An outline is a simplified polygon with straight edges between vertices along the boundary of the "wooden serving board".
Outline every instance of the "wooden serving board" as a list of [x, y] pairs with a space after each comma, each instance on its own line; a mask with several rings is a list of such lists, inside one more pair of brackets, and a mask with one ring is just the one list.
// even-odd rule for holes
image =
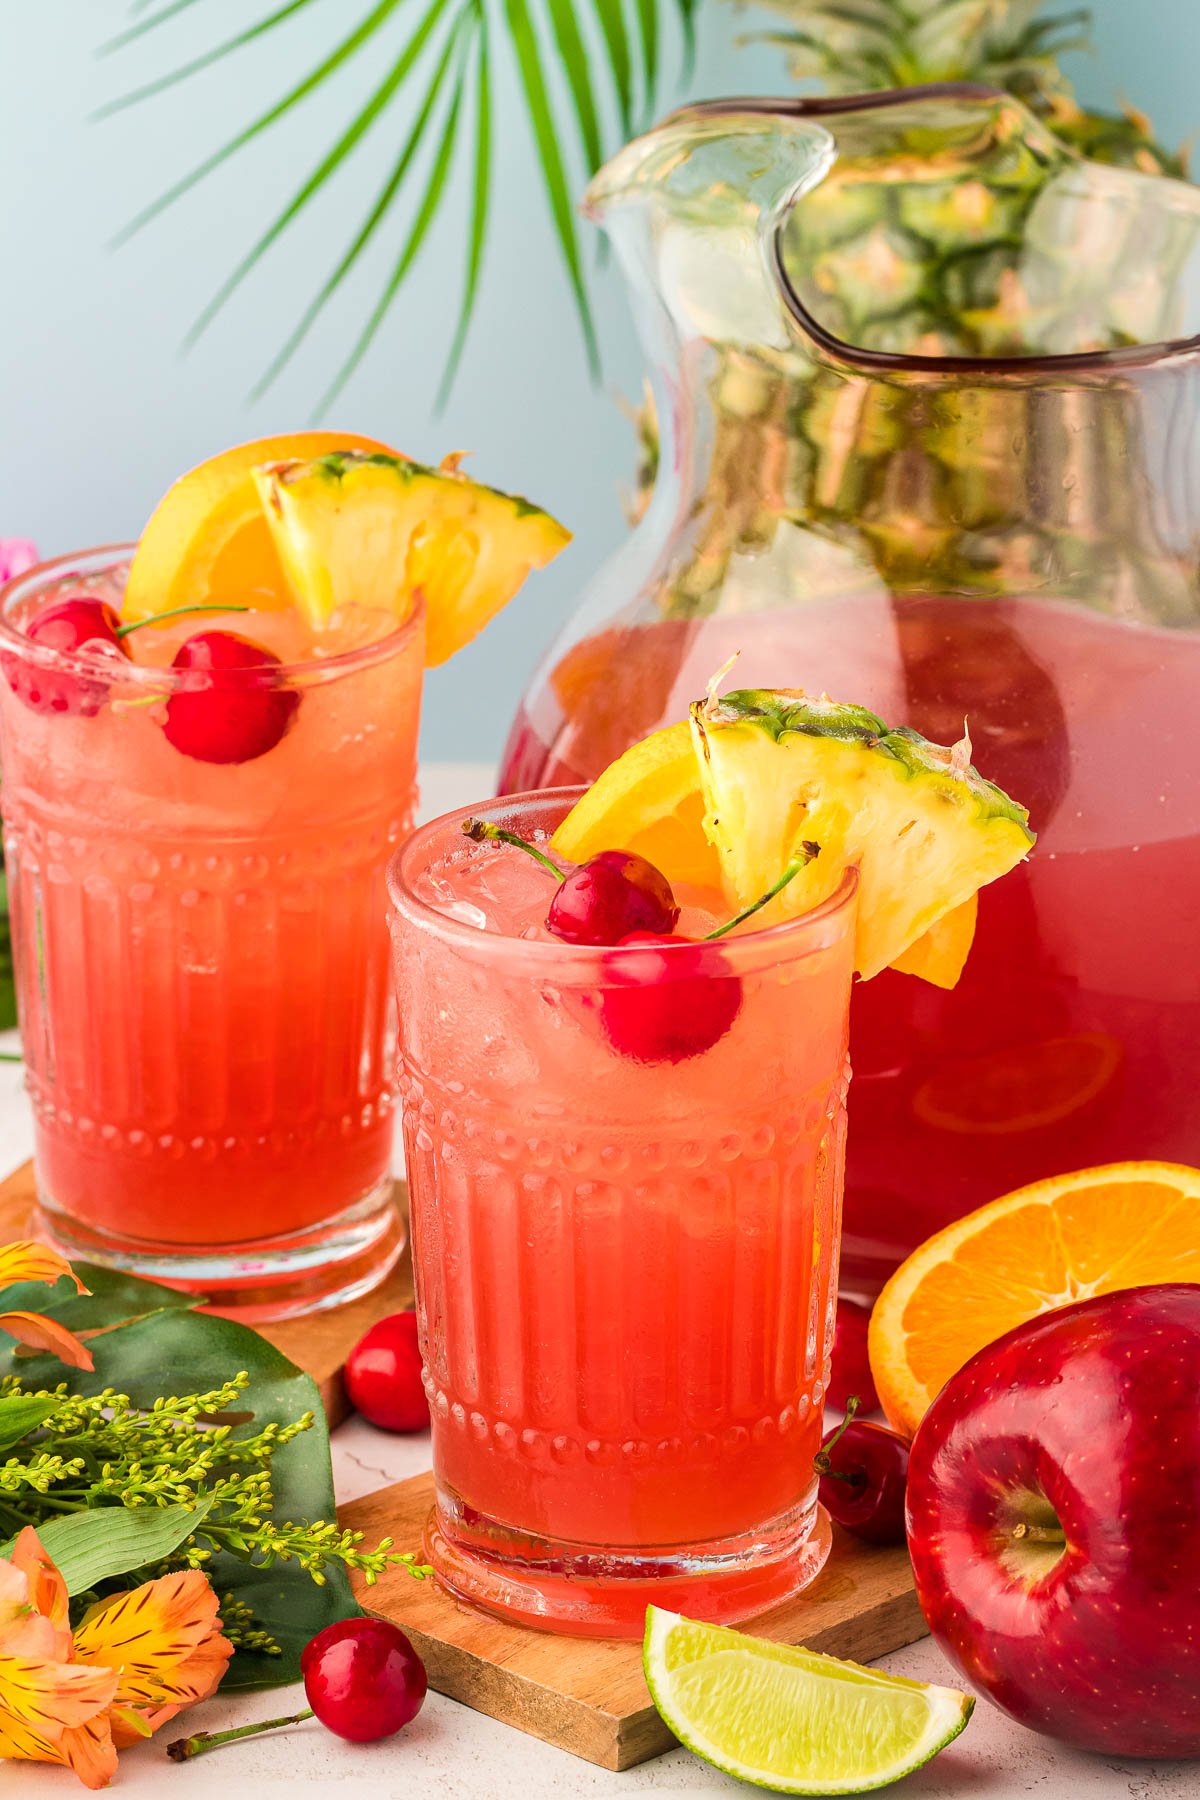
[[[293, 1320], [256, 1326], [264, 1337], [316, 1380], [332, 1427], [342, 1421], [349, 1411], [341, 1374], [350, 1350], [372, 1323], [392, 1312], [411, 1307], [413, 1300], [411, 1267], [407, 1249], [382, 1285], [347, 1305]], [[36, 1200], [33, 1166], [29, 1161], [0, 1184], [0, 1244], [30, 1235], [31, 1217]], [[406, 1212], [407, 1198], [404, 1183], [396, 1182], [396, 1204]]]
[[[372, 1612], [395, 1622], [408, 1634], [426, 1666], [431, 1686], [452, 1698], [604, 1768], [618, 1772], [660, 1754], [676, 1744], [650, 1700], [642, 1670], [640, 1644], [627, 1641], [565, 1638], [510, 1624], [463, 1605], [432, 1580], [418, 1581], [395, 1567], [370, 1587], [356, 1579], [357, 1598]], [[748, 1629], [761, 1636], [867, 1662], [926, 1636], [906, 1550], [859, 1544], [835, 1528], [832, 1553], [822, 1573], [803, 1595], [754, 1621]], [[339, 1509], [339, 1522], [367, 1534], [368, 1543], [390, 1534], [400, 1548], [418, 1548], [433, 1501], [432, 1475], [425, 1474], [365, 1496]]]

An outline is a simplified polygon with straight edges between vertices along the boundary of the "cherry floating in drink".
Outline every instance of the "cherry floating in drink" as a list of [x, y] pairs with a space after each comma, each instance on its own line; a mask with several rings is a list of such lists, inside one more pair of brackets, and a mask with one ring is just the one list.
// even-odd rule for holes
[[565, 876], [551, 902], [547, 916], [547, 928], [564, 941], [585, 944], [614, 944], [622, 941], [630, 934], [671, 934], [679, 918], [679, 908], [669, 882], [654, 865], [635, 853], [621, 850], [603, 850]]
[[[30, 622], [27, 633], [30, 643], [61, 656], [77, 657], [81, 651], [93, 650], [99, 654], [125, 656], [130, 655], [122, 641], [119, 616], [111, 605], [85, 593], [68, 595], [49, 606]], [[6, 680], [19, 699], [36, 712], [94, 716], [104, 704], [108, 685], [105, 678], [90, 678], [85, 672], [19, 658], [7, 653], [1, 659]]]
[[172, 669], [186, 672], [195, 679], [177, 687], [166, 702], [165, 736], [175, 749], [196, 760], [217, 764], [244, 763], [262, 756], [275, 748], [290, 727], [300, 703], [300, 695], [280, 682], [281, 658], [234, 633], [215, 629], [192, 636], [180, 646], [172, 661]]

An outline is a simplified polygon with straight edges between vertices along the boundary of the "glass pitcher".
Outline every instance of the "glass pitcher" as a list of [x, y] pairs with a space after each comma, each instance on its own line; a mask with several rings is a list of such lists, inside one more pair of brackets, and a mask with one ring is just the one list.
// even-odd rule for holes
[[591, 779], [629, 743], [684, 711], [735, 649], [738, 686], [785, 685], [859, 701], [948, 745], [968, 721], [980, 768], [1028, 805], [1040, 840], [1028, 864], [982, 896], [976, 945], [958, 989], [945, 993], [893, 971], [856, 988], [845, 1268], [848, 1286], [870, 1292], [910, 1247], [966, 1210], [1037, 1177], [1117, 1159], [1200, 1159], [1200, 190], [1079, 160], [1010, 96], [957, 86], [820, 102], [730, 101], [690, 107], [627, 148], [596, 177], [587, 208], [608, 229], [633, 289], [640, 330], [653, 365], [661, 460], [649, 512], [542, 666], [513, 727], [501, 779], [506, 790]]

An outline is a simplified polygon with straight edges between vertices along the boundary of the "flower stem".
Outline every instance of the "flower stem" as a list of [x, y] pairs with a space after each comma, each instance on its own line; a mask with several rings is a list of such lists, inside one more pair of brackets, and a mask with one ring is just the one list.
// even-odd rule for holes
[[182, 1762], [231, 1742], [284, 1727], [304, 1722], [316, 1716], [310, 1708], [297, 1713], [216, 1733], [202, 1732], [189, 1737], [175, 1740], [167, 1744], [167, 1756], [171, 1761]]
[[797, 874], [817, 857], [820, 851], [820, 845], [806, 840], [801, 846], [802, 854], [790, 863], [773, 886], [733, 918], [706, 935], [705, 941], [711, 941], [723, 937], [762, 909], [786, 887]]
[[242, 613], [252, 610], [249, 606], [228, 604], [196, 604], [171, 609], [123, 624], [116, 629], [116, 637], [122, 638], [146, 625], [155, 624], [174, 617], [187, 614], [216, 612], [227, 613], [231, 612]]
[[474, 842], [494, 841], [504, 843], [524, 851], [544, 866], [561, 884], [565, 879], [565, 874], [545, 855], [532, 844], [515, 833], [510, 832], [487, 821], [472, 818], [463, 821], [462, 832]]

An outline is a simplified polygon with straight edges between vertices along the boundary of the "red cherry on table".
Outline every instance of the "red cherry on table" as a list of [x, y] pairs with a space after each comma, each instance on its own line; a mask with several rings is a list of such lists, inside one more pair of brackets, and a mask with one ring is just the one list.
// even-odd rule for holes
[[367, 1743], [391, 1736], [410, 1722], [420, 1710], [428, 1688], [425, 1668], [405, 1633], [385, 1620], [360, 1617], [339, 1621], [323, 1629], [308, 1643], [301, 1656], [301, 1671], [308, 1701], [317, 1719], [332, 1732], [353, 1742]]
[[552, 899], [546, 918], [547, 929], [566, 942], [590, 945], [615, 945], [628, 935], [637, 932], [660, 935], [672, 932], [679, 918], [679, 908], [668, 880], [651, 862], [633, 852], [605, 849], [568, 873]]
[[836, 1410], [844, 1411], [850, 1398], [857, 1395], [862, 1412], [873, 1412], [880, 1406], [868, 1359], [868, 1332], [871, 1313], [870, 1308], [845, 1297], [839, 1297], [837, 1302], [835, 1332], [831, 1360], [831, 1375], [825, 1398], [826, 1405]]
[[852, 1407], [842, 1425], [826, 1436], [815, 1462], [819, 1477], [819, 1499], [836, 1522], [860, 1540], [882, 1544], [905, 1543], [905, 1508], [909, 1453], [908, 1441], [886, 1426], [856, 1418]]
[[299, 694], [281, 684], [276, 673], [282, 666], [280, 659], [267, 649], [230, 632], [216, 629], [195, 634], [181, 645], [172, 661], [173, 670], [188, 672], [193, 678], [172, 693], [166, 704], [165, 736], [174, 748], [193, 759], [216, 764], [240, 764], [265, 755], [279, 743], [290, 726], [299, 705]]
[[[76, 656], [85, 651], [130, 658], [119, 632], [120, 620], [114, 609], [107, 603], [82, 592], [51, 604], [32, 620], [24, 633], [31, 643], [63, 655]], [[107, 698], [108, 684], [102, 677], [90, 678], [86, 673], [63, 668], [41, 667], [29, 660], [9, 653], [2, 658], [5, 677], [14, 693], [35, 712], [95, 717]]]
[[422, 1365], [415, 1312], [405, 1311], [381, 1319], [364, 1334], [348, 1357], [343, 1374], [350, 1403], [368, 1422], [384, 1430], [399, 1432], [426, 1430], [430, 1422], [428, 1403], [422, 1380]]
[[[606, 1034], [617, 1052], [646, 1063], [678, 1063], [708, 1051], [729, 1029], [741, 1008], [741, 982], [731, 974], [713, 947], [673, 934], [629, 933], [603, 962], [600, 1012]], [[668, 947], [691, 945], [691, 954], [682, 948]]]

